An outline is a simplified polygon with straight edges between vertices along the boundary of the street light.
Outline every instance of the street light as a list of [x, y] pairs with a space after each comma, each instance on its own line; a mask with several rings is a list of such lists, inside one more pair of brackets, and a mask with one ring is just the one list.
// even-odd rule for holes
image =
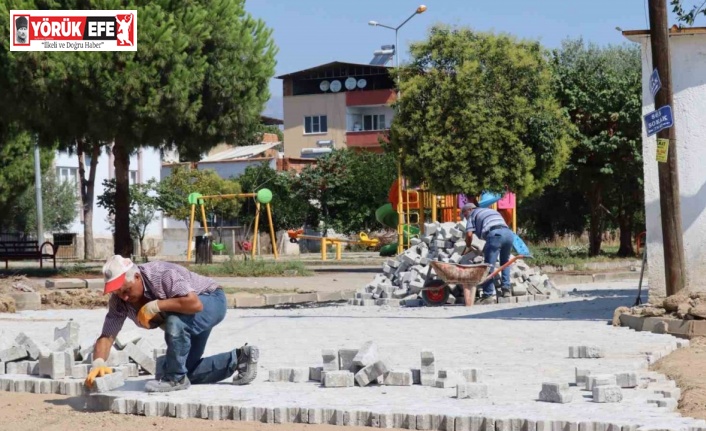
[[[396, 75], [396, 83], [398, 99], [400, 98], [399, 79], [399, 54], [398, 33], [400, 28], [401, 28], [416, 15], [424, 13], [428, 8], [424, 5], [420, 5], [406, 20], [396, 27], [389, 26], [372, 20], [367, 23], [371, 26], [387, 28], [395, 31], [395, 46], [394, 50]], [[398, 242], [397, 253], [401, 254], [404, 248], [403, 241], [403, 233], [402, 224], [404, 220], [404, 217], [402, 201], [402, 190], [403, 186], [402, 169], [401, 170], [403, 154], [401, 148], [398, 163], [398, 202], [397, 206], [398, 218], [398, 225], [397, 229], [398, 237]], [[409, 230], [408, 232], [408, 239], [409, 237]]]

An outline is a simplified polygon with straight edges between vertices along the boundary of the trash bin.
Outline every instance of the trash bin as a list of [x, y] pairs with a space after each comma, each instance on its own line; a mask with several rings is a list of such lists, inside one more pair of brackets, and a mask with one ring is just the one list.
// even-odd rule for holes
[[196, 264], [208, 264], [212, 263], [212, 259], [213, 255], [212, 246], [213, 238], [209, 235], [201, 235], [195, 237], [196, 260]]

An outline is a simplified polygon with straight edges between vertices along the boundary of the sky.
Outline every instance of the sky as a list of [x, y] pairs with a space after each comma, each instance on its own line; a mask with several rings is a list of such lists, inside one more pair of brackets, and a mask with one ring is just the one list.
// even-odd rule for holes
[[[415, 16], [399, 30], [400, 62], [405, 62], [410, 42], [423, 40], [432, 25], [439, 23], [471, 27], [476, 30], [512, 34], [518, 37], [538, 40], [549, 49], [559, 47], [563, 39], [583, 37], [585, 41], [601, 45], [629, 43], [615, 27], [629, 30], [648, 29], [647, 0], [594, 0], [590, 1], [568, 0], [425, 0], [426, 12]], [[275, 76], [308, 68], [333, 61], [343, 61], [368, 64], [374, 51], [384, 44], [394, 44], [394, 30], [367, 25], [370, 19], [395, 28], [412, 14], [421, 3], [410, 0], [246, 0], [246, 10], [254, 16], [264, 20], [273, 31], [274, 38], [279, 50]], [[282, 80], [273, 79], [270, 84], [271, 98], [264, 114], [282, 118]], [[677, 23], [672, 15], [670, 25]]]

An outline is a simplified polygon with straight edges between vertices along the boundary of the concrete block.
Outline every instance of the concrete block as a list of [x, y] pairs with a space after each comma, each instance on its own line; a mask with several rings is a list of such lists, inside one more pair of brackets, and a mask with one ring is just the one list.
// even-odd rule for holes
[[[79, 347], [79, 335], [80, 327], [79, 323], [73, 321], [69, 321], [63, 328], [54, 328], [54, 340], [56, 341], [60, 339], [64, 340], [67, 346], [76, 349]], [[62, 349], [57, 349], [51, 351], [64, 350]]]
[[335, 371], [339, 370], [339, 365], [337, 352], [332, 349], [322, 349], [323, 370], [327, 372], [330, 371]]
[[65, 362], [66, 355], [62, 352], [54, 352], [46, 356], [39, 357], [39, 374], [54, 379], [63, 379], [66, 375], [66, 360]]
[[413, 385], [420, 385], [421, 383], [421, 370], [419, 369], [412, 369], [411, 368], [412, 380]]
[[435, 387], [436, 387], [437, 379], [436, 375], [430, 374], [420, 374], [420, 383], [422, 386]]
[[78, 379], [85, 379], [87, 376], [90, 368], [90, 364], [78, 364], [72, 366], [71, 375], [71, 377]]
[[581, 358], [601, 358], [605, 357], [605, 354], [603, 349], [599, 347], [595, 346], [581, 346], [585, 348], [586, 349], [579, 352], [582, 354]]
[[[109, 366], [118, 366], [130, 363], [130, 358], [127, 350], [118, 350], [112, 347], [106, 363]], [[85, 362], [88, 363], [92, 363], [92, 354], [90, 354]]]
[[84, 289], [88, 287], [84, 279], [68, 278], [62, 279], [47, 279], [45, 282], [45, 287], [48, 289]]
[[309, 380], [312, 381], [322, 382], [322, 379], [323, 367], [309, 367]]
[[372, 364], [376, 363], [378, 360], [378, 352], [377, 345], [372, 341], [368, 341], [363, 344], [356, 355], [353, 360], [353, 365], [360, 367], [365, 367]]
[[593, 401], [597, 403], [616, 403], [621, 402], [623, 398], [622, 391], [620, 387], [616, 385], [604, 385], [600, 386], [595, 386], [592, 391], [593, 397]]
[[252, 295], [239, 295], [235, 297], [234, 304], [234, 308], [251, 308], [264, 307], [266, 304], [267, 306], [265, 297], [261, 295], [256, 296]]
[[232, 420], [233, 416], [234, 406], [222, 404], [218, 404], [216, 405], [208, 405], [207, 408], [208, 420]]
[[638, 386], [637, 376], [637, 372], [624, 372], [616, 374], [616, 381], [618, 386], [622, 388], [634, 388]]
[[96, 378], [93, 388], [93, 391], [97, 393], [105, 393], [123, 386], [125, 382], [122, 373], [118, 372], [114, 372], [116, 373], [109, 374], [103, 377]]
[[345, 370], [338, 370], [336, 371], [326, 371], [324, 377], [324, 387], [354, 387], [354, 375], [352, 372]]
[[666, 399], [661, 399], [656, 402], [657, 406], [659, 407], [666, 408], [671, 411], [672, 410], [676, 410], [676, 409], [678, 405], [678, 401], [672, 398], [664, 398]]
[[71, 349], [73, 350], [71, 346], [69, 346], [65, 339], [60, 337], [47, 346], [47, 350], [50, 352], [54, 352], [63, 351], [67, 349]]
[[116, 348], [120, 350], [124, 349], [128, 344], [132, 344], [137, 342], [142, 339], [142, 335], [136, 329], [131, 331], [121, 331], [116, 338], [114, 343]]
[[73, 396], [81, 396], [85, 394], [85, 386], [84, 381], [74, 380], [72, 381], [66, 381], [62, 382], [62, 395]]
[[476, 383], [481, 381], [481, 370], [476, 368], [466, 368], [464, 369], [460, 369], [459, 371], [461, 375], [466, 383]]
[[422, 350], [420, 354], [421, 358], [421, 374], [425, 374], [432, 375], [436, 376], [435, 359], [433, 351], [429, 350]]
[[79, 350], [77, 354], [77, 360], [85, 361], [93, 352], [95, 345], [91, 344], [84, 347], [84, 346], [79, 347]]
[[25, 380], [14, 380], [13, 383], [13, 391], [18, 393], [27, 392], [27, 383], [29, 383]]
[[0, 350], [0, 362], [5, 362], [5, 363], [19, 360], [23, 359], [28, 358], [28, 353], [26, 349], [18, 346], [14, 346], [4, 350]]
[[358, 385], [362, 387], [366, 386], [371, 383], [375, 381], [378, 377], [383, 376], [388, 371], [384, 363], [378, 360], [374, 363], [364, 367], [359, 371], [355, 375], [355, 380]]
[[299, 367], [301, 368], [285, 368], [273, 369], [269, 370], [269, 382], [289, 382], [300, 383], [305, 382], [309, 380], [309, 368]]
[[595, 387], [602, 386], [617, 386], [617, 382], [615, 374], [598, 374], [588, 376], [586, 383], [586, 390], [592, 391]]
[[[42, 380], [38, 382], [39, 384], [39, 393], [44, 394], [52, 394], [52, 381], [48, 380]], [[34, 386], [37, 387], [37, 385]]]
[[392, 370], [385, 374], [384, 384], [390, 386], [411, 386], [413, 382], [411, 370]]
[[86, 283], [86, 288], [91, 289], [103, 291], [105, 286], [105, 281], [101, 278], [99, 279], [83, 279]]
[[47, 356], [50, 352], [46, 346], [39, 344], [41, 343], [36, 342], [30, 337], [23, 333], [21, 333], [16, 337], [15, 342], [16, 346], [26, 350], [28, 356], [30, 360], [37, 360], [41, 356]]
[[18, 362], [8, 362], [5, 367], [5, 373], [8, 374], [39, 375], [39, 370], [38, 361], [20, 361]]
[[487, 398], [488, 394], [488, 388], [487, 384], [479, 383], [462, 383], [457, 385], [457, 399], [480, 399]]
[[[121, 372], [125, 378], [139, 377], [139, 369], [137, 365], [132, 363], [116, 367], [112, 367], [114, 372]], [[77, 376], [72, 376], [75, 377]]]
[[143, 369], [152, 375], [156, 375], [156, 362], [152, 356], [152, 350], [148, 353], [143, 351], [134, 344], [128, 344], [123, 351], [127, 352], [129, 358], [139, 365]]
[[500, 304], [505, 304], [516, 303], [516, 300], [512, 297], [497, 297], [497, 303]]
[[42, 308], [41, 303], [41, 296], [39, 292], [12, 292], [8, 295], [15, 300], [15, 306], [17, 311], [35, 310], [39, 310]]
[[586, 382], [588, 377], [591, 373], [591, 371], [586, 369], [581, 369], [577, 368], [575, 368], [575, 383], [579, 386], [585, 387]]
[[568, 384], [564, 383], [543, 383], [538, 397], [539, 401], [554, 403], [570, 403], [573, 398], [573, 394], [570, 392]]

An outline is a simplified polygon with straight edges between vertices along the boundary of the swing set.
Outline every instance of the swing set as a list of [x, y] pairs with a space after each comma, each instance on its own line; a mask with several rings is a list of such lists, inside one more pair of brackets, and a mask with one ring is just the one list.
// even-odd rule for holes
[[257, 250], [257, 242], [261, 204], [266, 207], [270, 233], [273, 249], [275, 259], [278, 259], [278, 255], [275, 232], [272, 217], [271, 207], [270, 203], [272, 199], [272, 192], [268, 189], [263, 188], [256, 193], [225, 194], [213, 195], [203, 195], [199, 193], [191, 193], [188, 197], [188, 202], [191, 206], [191, 210], [189, 226], [189, 233], [187, 245], [187, 259], [191, 260], [193, 234], [195, 218], [196, 206], [200, 206], [200, 211], [202, 218], [202, 223], [206, 236], [209, 232], [204, 203], [208, 199], [242, 199], [255, 198], [256, 211], [252, 244], [251, 250], [251, 257], [254, 258]]

